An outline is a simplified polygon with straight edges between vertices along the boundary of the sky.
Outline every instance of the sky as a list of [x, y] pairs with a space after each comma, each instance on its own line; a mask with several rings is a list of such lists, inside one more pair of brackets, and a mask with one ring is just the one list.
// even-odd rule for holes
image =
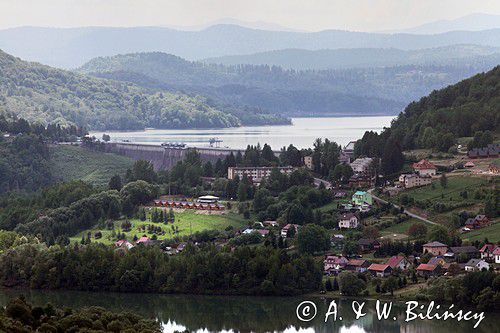
[[232, 18], [244, 21], [264, 21], [297, 30], [314, 31], [329, 29], [337, 29], [359, 31], [373, 31], [402, 29], [441, 19], [452, 19], [474, 13], [500, 14], [500, 0], [210, 0], [25, 0], [0, 0], [0, 29], [19, 26], [37, 26], [60, 27], [93, 26], [188, 26], [205, 25], [223, 18]]

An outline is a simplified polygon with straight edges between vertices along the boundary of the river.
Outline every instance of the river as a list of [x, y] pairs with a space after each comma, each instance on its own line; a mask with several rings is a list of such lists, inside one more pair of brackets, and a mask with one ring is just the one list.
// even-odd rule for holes
[[[384, 127], [388, 127], [394, 116], [381, 116], [377, 117], [336, 117], [314, 118], [292, 118], [292, 125], [270, 126], [246, 126], [230, 128], [216, 129], [163, 130], [149, 129], [142, 131], [107, 132], [113, 141], [127, 140], [135, 143], [158, 144], [165, 142], [182, 142], [193, 147], [209, 147], [209, 138], [217, 138], [222, 140], [221, 147], [226, 147], [234, 149], [245, 149], [248, 145], [252, 145], [268, 143], [275, 151], [291, 143], [299, 149], [312, 147], [316, 138], [328, 139], [344, 146], [349, 142], [361, 138], [365, 131], [375, 131], [380, 132]], [[97, 138], [101, 138], [104, 132], [90, 132]]]
[[[282, 332], [290, 333], [317, 332], [362, 333], [368, 332], [401, 333], [443, 333], [447, 332], [464, 333], [473, 331], [474, 322], [465, 322], [429, 320], [423, 321], [417, 320], [405, 323], [405, 304], [393, 305], [390, 319], [379, 321], [375, 314], [375, 301], [367, 301], [365, 307], [366, 316], [356, 320], [351, 309], [351, 300], [339, 300], [338, 320], [334, 322], [331, 316], [326, 324], [323, 319], [331, 300], [318, 298], [313, 299], [318, 309], [316, 318], [309, 322], [300, 322], [296, 316], [296, 306], [305, 298], [221, 296], [201, 296], [179, 295], [99, 293], [68, 291], [31, 291], [5, 290], [0, 292], [0, 304], [5, 305], [9, 298], [23, 295], [35, 305], [43, 305], [48, 302], [60, 307], [66, 306], [74, 308], [86, 306], [101, 306], [114, 311], [132, 311], [149, 318], [156, 318], [162, 323], [165, 333], [187, 330], [198, 333], [213, 332]], [[474, 332], [498, 332], [500, 320], [496, 314], [486, 314], [486, 318]]]

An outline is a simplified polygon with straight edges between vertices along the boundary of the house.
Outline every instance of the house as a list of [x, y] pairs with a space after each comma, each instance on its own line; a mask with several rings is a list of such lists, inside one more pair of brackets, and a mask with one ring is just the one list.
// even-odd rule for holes
[[364, 158], [358, 158], [352, 162], [351, 161], [350, 165], [354, 173], [359, 174], [371, 174], [371, 168], [373, 160], [372, 158], [366, 157]]
[[359, 221], [357, 216], [353, 213], [348, 212], [343, 214], [342, 215], [339, 220], [338, 225], [340, 229], [350, 229], [357, 228], [359, 224]]
[[357, 141], [350, 141], [344, 148], [343, 150], [342, 148], [342, 153], [348, 156], [350, 160], [352, 160], [354, 156], [354, 150], [356, 142]]
[[141, 244], [146, 245], [151, 245], [153, 242], [150, 238], [146, 236], [143, 236], [137, 240], [136, 243], [137, 245]]
[[350, 164], [352, 156], [348, 153], [347, 153], [343, 150], [341, 150], [339, 154], [339, 162], [343, 164]]
[[371, 263], [366, 260], [360, 259], [353, 259], [349, 260], [345, 268], [347, 270], [354, 271], [360, 273], [362, 273], [367, 271], [370, 264]]
[[474, 148], [469, 151], [468, 152], [468, 157], [471, 158], [483, 158], [498, 157], [500, 153], [500, 144], [488, 144], [486, 147]]
[[207, 195], [203, 196], [200, 196], [197, 200], [197, 202], [201, 203], [205, 203], [214, 204], [218, 202], [219, 201], [219, 197], [215, 196]]
[[264, 221], [263, 224], [264, 226], [269, 227], [278, 227], [278, 225], [277, 221]]
[[342, 256], [341, 257], [332, 255], [326, 255], [324, 261], [324, 272], [329, 275], [336, 274], [337, 274], [341, 271], [346, 267], [348, 263], [348, 259]]
[[490, 223], [489, 219], [484, 215], [477, 215], [473, 218], [466, 219], [465, 226], [466, 227], [470, 229], [478, 229], [489, 225]]
[[500, 247], [496, 247], [494, 251], [493, 250], [494, 261], [496, 264], [500, 264]]
[[476, 271], [489, 270], [490, 265], [485, 260], [479, 259], [471, 259], [465, 264], [464, 269], [467, 271]]
[[432, 177], [428, 176], [422, 176], [418, 174], [404, 174], [400, 175], [399, 180], [400, 185], [406, 188], [410, 188], [423, 186], [428, 185], [432, 183]]
[[373, 186], [375, 182], [373, 178], [369, 175], [361, 174], [354, 174], [354, 175], [350, 177], [348, 183], [351, 188], [367, 187], [371, 187]]
[[358, 244], [362, 252], [368, 252], [376, 249], [380, 247], [380, 242], [375, 239], [370, 239], [362, 238], [358, 240]]
[[432, 257], [428, 262], [427, 264], [434, 265], [444, 266], [446, 263], [445, 259], [441, 256], [435, 256], [437, 257]]
[[450, 247], [447, 254], [451, 254], [453, 258], [457, 259], [461, 256], [466, 256], [467, 259], [478, 258], [480, 254], [476, 247], [472, 246], [461, 246], [459, 247]]
[[486, 244], [479, 250], [481, 259], [489, 260], [493, 261], [494, 257], [494, 254], [493, 254], [496, 248], [498, 248], [498, 246], [494, 244]]
[[119, 248], [123, 248], [130, 249], [134, 247], [135, 246], [126, 240], [117, 240], [119, 241], [115, 242], [115, 246]]
[[500, 166], [496, 164], [493, 163], [488, 166], [488, 171], [493, 174], [499, 174], [500, 172]]
[[337, 248], [341, 249], [343, 245], [345, 236], [340, 234], [334, 234], [331, 238], [330, 240], [331, 246]]
[[332, 192], [333, 197], [336, 199], [345, 198], [347, 195], [347, 191], [342, 189], [333, 189]]
[[396, 269], [406, 270], [407, 269], [410, 267], [410, 264], [407, 259], [403, 256], [393, 256], [388, 260], [386, 264], [390, 266], [393, 270]]
[[423, 245], [423, 253], [430, 253], [435, 256], [438, 256], [443, 255], [447, 252], [448, 248], [448, 246], [442, 243], [435, 241], [431, 242]]
[[385, 264], [372, 264], [368, 267], [368, 271], [372, 273], [374, 276], [381, 277], [385, 277], [389, 276], [392, 272], [392, 268], [389, 265]]
[[417, 273], [419, 276], [426, 277], [435, 276], [439, 275], [441, 271], [441, 267], [440, 265], [426, 264], [420, 264], [417, 268]]
[[295, 224], [286, 224], [281, 230], [281, 236], [282, 238], [286, 238], [288, 235], [290, 229], [293, 228], [295, 232], [295, 236], [297, 234], [299, 229], [299, 225]]
[[313, 159], [312, 155], [307, 155], [309, 156], [304, 156], [303, 160], [305, 167], [311, 170], [314, 168]]
[[178, 244], [176, 248], [176, 252], [179, 253], [183, 251], [187, 245], [187, 243], [186, 242], [182, 242]]
[[266, 229], [256, 229], [258, 230], [254, 230], [258, 233], [263, 237], [267, 236], [268, 235], [270, 231]]
[[475, 164], [471, 161], [469, 161], [463, 165], [465, 166], [463, 167], [467, 168], [471, 168], [475, 167]]
[[352, 202], [353, 201], [355, 205], [361, 206], [366, 204], [367, 205], [371, 205], [373, 204], [373, 200], [372, 196], [369, 192], [363, 191], [357, 191], [353, 194], [352, 198]]
[[413, 168], [415, 172], [421, 176], [432, 176], [436, 175], [436, 173], [437, 169], [435, 165], [428, 161], [429, 160], [422, 159], [422, 160], [413, 164]]

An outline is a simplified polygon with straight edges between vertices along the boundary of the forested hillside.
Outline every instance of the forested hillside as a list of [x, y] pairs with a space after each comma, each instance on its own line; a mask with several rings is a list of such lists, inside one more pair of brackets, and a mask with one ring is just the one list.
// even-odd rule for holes
[[[7, 112], [24, 118], [31, 122], [70, 124], [75, 124], [93, 129], [141, 129], [145, 127], [166, 128], [198, 128], [239, 126], [242, 122], [253, 124], [263, 122], [284, 122], [284, 119], [266, 114], [259, 110], [240, 110], [227, 108], [223, 111], [215, 104], [200, 96], [190, 96], [176, 92], [160, 92], [138, 87], [133, 84], [100, 79], [53, 68], [35, 63], [26, 62], [0, 51], [0, 106]], [[231, 113], [238, 113], [244, 121]]]
[[398, 114], [406, 104], [427, 94], [431, 91], [456, 82], [492, 66], [489, 62], [458, 66], [437, 66], [431, 65], [337, 70], [307, 71], [286, 70], [279, 67], [272, 67], [265, 65], [243, 65], [227, 66], [187, 61], [179, 57], [163, 53], [156, 52], [129, 54], [94, 59], [78, 70], [82, 72], [100, 77], [136, 83], [141, 86], [175, 90], [180, 89], [209, 96], [220, 103], [261, 108], [277, 113], [284, 113], [289, 116], [294, 115], [321, 115], [332, 114], [339, 115]]
[[452, 144], [456, 138], [473, 136], [479, 132], [489, 131], [493, 133], [500, 133], [500, 65], [488, 72], [480, 74], [440, 90], [432, 92], [429, 96], [424, 97], [417, 102], [412, 103], [406, 107], [405, 111], [394, 121], [391, 127], [391, 136], [401, 143], [404, 149], [423, 148], [446, 148], [443, 143]]

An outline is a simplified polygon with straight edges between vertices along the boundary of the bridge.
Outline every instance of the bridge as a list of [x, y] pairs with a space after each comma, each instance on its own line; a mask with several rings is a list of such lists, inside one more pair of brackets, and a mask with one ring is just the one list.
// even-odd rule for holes
[[[236, 155], [239, 152], [244, 153], [244, 149], [217, 148], [215, 147], [186, 147], [166, 145], [168, 146], [131, 143], [125, 142], [111, 142], [105, 144], [105, 151], [122, 155], [129, 157], [135, 160], [146, 160], [151, 162], [156, 170], [167, 170], [171, 168], [179, 161], [183, 160], [187, 153], [191, 149], [195, 149], [200, 155], [201, 160], [205, 162], [208, 161], [215, 162], [220, 158], [221, 160], [232, 153]], [[275, 150], [275, 155], [279, 156], [280, 152]]]

